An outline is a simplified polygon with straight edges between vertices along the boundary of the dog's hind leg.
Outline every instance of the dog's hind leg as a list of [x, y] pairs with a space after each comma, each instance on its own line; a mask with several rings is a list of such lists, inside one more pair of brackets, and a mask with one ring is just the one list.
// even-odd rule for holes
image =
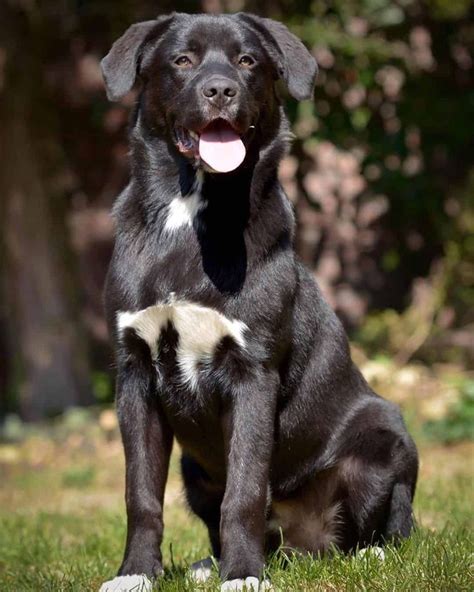
[[[396, 544], [405, 538], [408, 538], [414, 526], [411, 490], [410, 486], [402, 482], [394, 483], [389, 503], [388, 517], [385, 526], [385, 531], [377, 541], [379, 544], [392, 543]], [[368, 554], [382, 561], [385, 559], [385, 551], [379, 546], [368, 546], [359, 550], [357, 557], [362, 558]]]
[[[405, 538], [409, 537], [414, 526], [413, 512], [412, 507], [412, 491], [410, 485], [402, 482], [398, 482], [394, 484], [388, 505], [388, 516], [385, 523], [385, 530], [382, 529], [380, 536], [374, 534], [374, 539], [372, 542], [381, 545], [388, 543], [396, 544]], [[372, 546], [361, 548], [357, 554], [359, 558], [363, 557], [368, 554], [380, 560], [385, 560], [385, 552], [379, 545]]]
[[400, 539], [408, 537], [413, 529], [414, 523], [411, 499], [410, 487], [404, 483], [396, 483], [393, 488], [390, 503], [389, 516], [386, 524], [385, 537], [386, 540], [396, 542]]
[[401, 539], [408, 537], [414, 527], [414, 519], [412, 505], [418, 473], [418, 454], [414, 443], [409, 435], [406, 434], [398, 443], [393, 452], [396, 477], [392, 490], [389, 505], [389, 511], [385, 526], [384, 539], [388, 542], [396, 543]]
[[413, 527], [412, 501], [414, 495], [418, 466], [418, 459], [415, 446], [405, 429], [399, 411], [392, 405], [379, 400], [369, 406], [355, 425], [356, 434], [349, 435], [353, 444], [351, 454], [340, 462], [341, 475], [347, 491], [347, 506], [358, 532], [357, 543], [359, 548], [398, 540], [409, 536]]

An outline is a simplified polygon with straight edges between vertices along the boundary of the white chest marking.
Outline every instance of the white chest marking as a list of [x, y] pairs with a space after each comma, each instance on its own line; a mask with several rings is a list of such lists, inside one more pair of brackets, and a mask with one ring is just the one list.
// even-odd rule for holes
[[167, 217], [165, 223], [165, 231], [172, 232], [184, 226], [192, 226], [194, 219], [201, 209], [205, 207], [206, 203], [197, 192], [188, 196], [182, 197], [177, 197], [172, 200], [168, 206]]
[[139, 337], [147, 343], [154, 358], [158, 356], [161, 331], [171, 322], [179, 337], [177, 353], [177, 360], [183, 380], [193, 389], [197, 387], [199, 375], [198, 364], [203, 363], [210, 363], [216, 347], [224, 337], [230, 336], [241, 348], [245, 348], [244, 334], [247, 327], [243, 322], [230, 319], [214, 309], [185, 301], [179, 301], [166, 304], [158, 304], [137, 312], [118, 312], [118, 326], [120, 336], [126, 328], [133, 328]]

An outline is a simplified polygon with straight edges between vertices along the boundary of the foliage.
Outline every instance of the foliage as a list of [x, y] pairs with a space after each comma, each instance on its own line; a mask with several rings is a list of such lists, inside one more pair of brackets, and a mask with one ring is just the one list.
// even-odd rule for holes
[[[428, 275], [435, 261], [448, 256], [454, 228], [462, 217], [461, 210], [472, 213], [474, 188], [467, 183], [472, 157], [474, 130], [474, 86], [472, 82], [472, 52], [474, 45], [474, 29], [471, 2], [422, 2], [411, 0], [395, 4], [387, 0], [360, 0], [352, 3], [322, 1], [311, 3], [307, 13], [291, 11], [289, 22], [313, 49], [321, 67], [313, 112], [306, 105], [292, 106], [295, 128], [304, 158], [302, 187], [310, 204], [319, 207], [320, 213], [303, 220], [302, 231], [312, 245], [303, 251], [321, 276], [342, 316], [353, 324], [358, 324], [366, 308], [402, 310], [409, 302], [407, 295], [414, 279]], [[338, 148], [332, 154], [315, 150], [315, 141]], [[316, 224], [323, 230], [309, 232], [308, 226]], [[460, 199], [458, 193], [464, 189], [469, 201]], [[299, 3], [285, 3], [285, 7], [297, 7]], [[340, 160], [339, 171], [331, 162]], [[462, 253], [462, 262], [467, 261], [467, 253]]]
[[370, 314], [356, 333], [356, 338], [372, 356], [383, 351], [400, 363], [405, 363], [414, 356], [430, 362], [439, 361], [460, 362], [470, 367], [474, 362], [474, 340], [472, 332], [474, 328], [474, 215], [472, 195], [474, 195], [474, 171], [471, 171], [465, 187], [462, 191], [455, 193], [454, 202], [459, 208], [459, 214], [449, 228], [445, 230], [444, 257], [434, 265], [428, 278], [414, 281], [409, 305], [401, 312], [389, 309]]
[[93, 467], [88, 466], [84, 467], [72, 467], [68, 469], [63, 473], [62, 478], [63, 483], [65, 487], [72, 487], [81, 489], [87, 487], [94, 481], [95, 477], [95, 471]]
[[92, 380], [94, 392], [95, 397], [98, 402], [106, 402], [112, 400], [113, 394], [113, 385], [110, 374], [104, 373], [106, 372], [97, 371], [92, 374]]
[[435, 421], [427, 422], [424, 427], [425, 434], [431, 439], [437, 441], [447, 444], [451, 444], [455, 442], [469, 439], [474, 440], [474, 380], [470, 379], [465, 379], [460, 381], [459, 387], [459, 398], [452, 406], [445, 417]]

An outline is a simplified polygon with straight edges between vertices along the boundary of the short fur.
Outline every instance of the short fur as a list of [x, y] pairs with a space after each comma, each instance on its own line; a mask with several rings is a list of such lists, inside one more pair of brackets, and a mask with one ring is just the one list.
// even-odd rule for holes
[[[127, 543], [119, 575], [144, 574], [152, 578], [160, 574], [164, 492], [173, 437], [181, 444], [183, 479], [190, 508], [205, 522], [223, 580], [261, 577], [265, 550], [275, 549], [282, 537], [286, 545], [316, 554], [335, 544], [345, 551], [409, 535], [413, 523], [411, 506], [417, 475], [417, 453], [396, 406], [375, 395], [351, 360], [347, 338], [336, 315], [325, 302], [311, 274], [298, 262], [292, 247], [295, 222], [292, 209], [277, 179], [278, 163], [288, 148], [288, 124], [273, 84], [280, 76], [296, 100], [311, 97], [317, 65], [302, 43], [280, 23], [245, 14], [214, 16], [175, 14], [132, 26], [114, 45], [102, 65], [110, 99], [120, 98], [140, 79], [141, 89], [131, 128], [131, 181], [114, 206], [118, 232], [106, 286], [107, 316], [117, 358], [117, 409], [126, 458]], [[173, 131], [176, 125], [196, 131], [218, 116], [229, 120], [242, 136], [247, 150], [243, 164], [231, 173], [215, 174], [178, 150]], [[239, 90], [236, 97], [224, 105], [211, 104], [201, 92], [203, 84], [215, 75], [228, 79]], [[192, 67], [178, 68], [174, 59], [183, 53], [192, 57]], [[256, 59], [252, 67], [239, 67], [239, 55], [248, 53]]]

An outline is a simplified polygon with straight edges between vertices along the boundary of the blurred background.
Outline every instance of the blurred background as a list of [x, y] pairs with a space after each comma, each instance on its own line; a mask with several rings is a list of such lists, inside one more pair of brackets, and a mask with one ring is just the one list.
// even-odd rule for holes
[[113, 105], [106, 100], [99, 63], [113, 42], [130, 24], [168, 11], [213, 12], [245, 10], [281, 20], [310, 47], [321, 68], [314, 100], [299, 104], [285, 97], [296, 139], [291, 153], [281, 165], [281, 178], [298, 216], [297, 252], [311, 269], [350, 333], [356, 358], [371, 382], [382, 381], [397, 401], [420, 399], [426, 422], [441, 421], [449, 439], [453, 412], [458, 418], [453, 437], [466, 436], [474, 405], [473, 363], [474, 359], [474, 163], [473, 6], [470, 0], [340, 0], [219, 0], [156, 2], [136, 0], [2, 0], [0, 11], [0, 410], [5, 438], [26, 422], [57, 416], [69, 408], [107, 405], [113, 400], [113, 365], [102, 308], [102, 289], [113, 242], [112, 203], [128, 179], [127, 120], [135, 95]]

